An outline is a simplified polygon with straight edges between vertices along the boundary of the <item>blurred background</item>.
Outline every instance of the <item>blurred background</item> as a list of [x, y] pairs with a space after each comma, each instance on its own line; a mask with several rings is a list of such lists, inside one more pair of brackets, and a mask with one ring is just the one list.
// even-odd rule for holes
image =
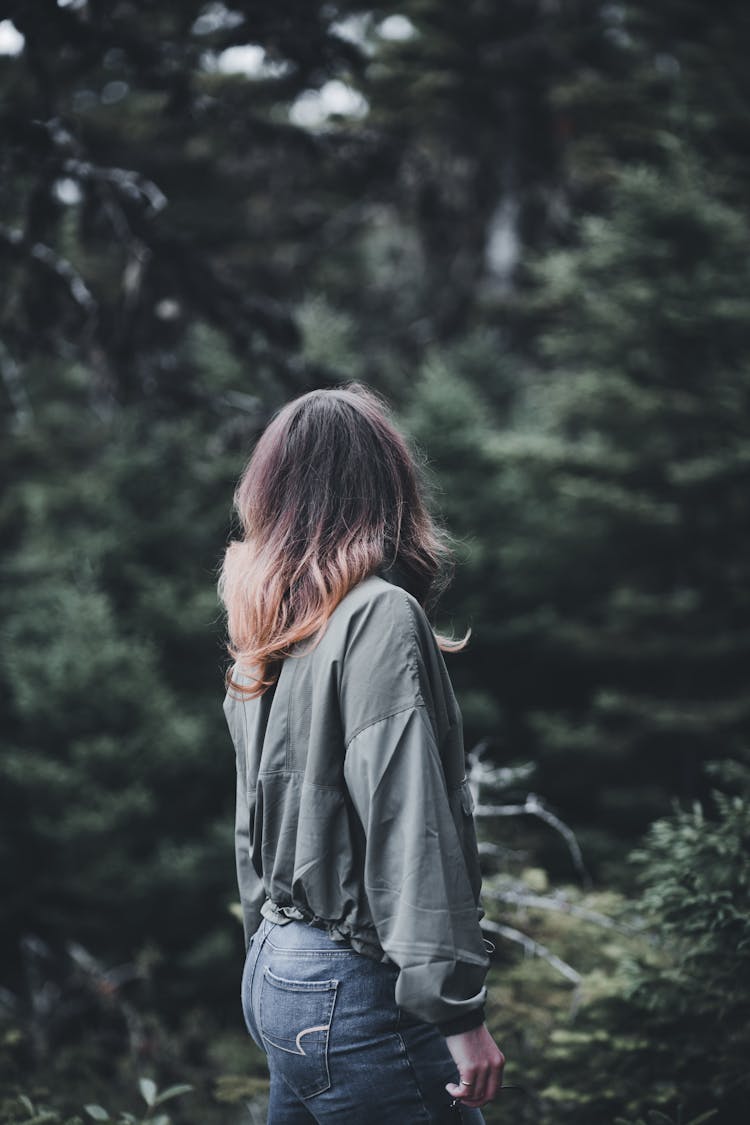
[[231, 491], [261, 427], [280, 404], [304, 390], [357, 378], [385, 394], [424, 457], [437, 509], [456, 538], [457, 576], [437, 615], [440, 627], [474, 631], [466, 653], [448, 658], [464, 715], [486, 875], [485, 907], [495, 937], [489, 1021], [508, 1057], [506, 1081], [523, 1084], [487, 1110], [487, 1122], [545, 1125], [740, 1125], [750, 1108], [750, 693], [750, 409], [750, 8], [739, 0], [406, 0], [394, 5], [305, 0], [24, 0], [0, 4], [0, 466], [0, 643], [0, 1121], [152, 1120], [210, 1124], [264, 1121], [265, 1064], [245, 1032], [238, 998], [243, 956], [233, 858], [234, 754], [221, 711], [225, 649], [214, 580], [231, 528]]

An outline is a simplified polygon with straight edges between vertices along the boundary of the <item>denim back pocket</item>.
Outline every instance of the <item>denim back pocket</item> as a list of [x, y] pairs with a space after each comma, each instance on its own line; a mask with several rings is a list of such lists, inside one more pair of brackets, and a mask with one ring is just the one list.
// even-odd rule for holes
[[281, 978], [265, 967], [261, 989], [259, 1018], [262, 1036], [270, 1057], [272, 1051], [275, 1065], [294, 1092], [301, 1098], [311, 1097], [329, 1089], [328, 1047], [330, 1026], [338, 984], [338, 980], [316, 981], [303, 981]]

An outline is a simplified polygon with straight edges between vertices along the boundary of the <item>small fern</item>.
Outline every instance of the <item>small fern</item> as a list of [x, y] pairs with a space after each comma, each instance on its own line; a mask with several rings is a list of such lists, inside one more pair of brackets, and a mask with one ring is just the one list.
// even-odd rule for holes
[[84, 1105], [84, 1110], [94, 1121], [101, 1122], [108, 1121], [118, 1125], [171, 1125], [171, 1119], [168, 1113], [155, 1112], [168, 1101], [192, 1090], [192, 1086], [185, 1084], [174, 1085], [160, 1092], [155, 1082], [151, 1078], [141, 1077], [139, 1081], [139, 1089], [146, 1106], [145, 1112], [140, 1116], [122, 1110], [118, 1117], [113, 1117], [103, 1106], [96, 1104]]

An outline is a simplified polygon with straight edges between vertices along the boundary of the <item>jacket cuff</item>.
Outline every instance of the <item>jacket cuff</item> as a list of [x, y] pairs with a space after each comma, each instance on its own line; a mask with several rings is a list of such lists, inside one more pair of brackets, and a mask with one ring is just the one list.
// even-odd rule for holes
[[450, 1020], [438, 1023], [437, 1026], [441, 1034], [445, 1037], [462, 1033], [473, 1029], [483, 1024], [485, 1020], [485, 1005], [472, 1010], [462, 1015]]

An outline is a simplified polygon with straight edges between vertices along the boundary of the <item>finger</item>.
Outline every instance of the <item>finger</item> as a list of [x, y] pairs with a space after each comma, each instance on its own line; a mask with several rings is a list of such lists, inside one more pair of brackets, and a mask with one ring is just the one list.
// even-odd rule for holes
[[480, 1103], [476, 1102], [470, 1094], [464, 1088], [462, 1092], [455, 1092], [455, 1089], [449, 1091], [454, 1100], [454, 1104], [459, 1104], [471, 1108], [478, 1108]]
[[500, 1077], [497, 1072], [493, 1070], [488, 1077], [485, 1092], [486, 1101], [492, 1101], [496, 1096], [499, 1085], [501, 1084]]
[[481, 1105], [484, 1099], [483, 1090], [475, 1080], [475, 1084], [470, 1087], [464, 1086], [452, 1086], [450, 1089], [451, 1095], [467, 1106], [474, 1107]]
[[485, 1075], [477, 1077], [472, 1088], [467, 1090], [464, 1104], [473, 1107], [481, 1107], [494, 1099], [501, 1084], [498, 1073], [493, 1067]]
[[477, 1076], [477, 1070], [476, 1066], [468, 1066], [459, 1068], [459, 1082], [450, 1084], [460, 1091], [461, 1096], [465, 1098], [467, 1091], [471, 1091], [475, 1084]]
[[490, 1079], [494, 1072], [490, 1065], [486, 1064], [475, 1076], [472, 1091], [473, 1098], [478, 1101], [484, 1102], [488, 1100], [488, 1088]]
[[454, 1097], [459, 1098], [463, 1101], [473, 1094], [472, 1087], [464, 1085], [452, 1083], [447, 1083], [445, 1089]]
[[483, 1104], [486, 1100], [485, 1090], [486, 1088], [483, 1081], [482, 1084], [477, 1083], [469, 1092], [469, 1098], [472, 1103]]

